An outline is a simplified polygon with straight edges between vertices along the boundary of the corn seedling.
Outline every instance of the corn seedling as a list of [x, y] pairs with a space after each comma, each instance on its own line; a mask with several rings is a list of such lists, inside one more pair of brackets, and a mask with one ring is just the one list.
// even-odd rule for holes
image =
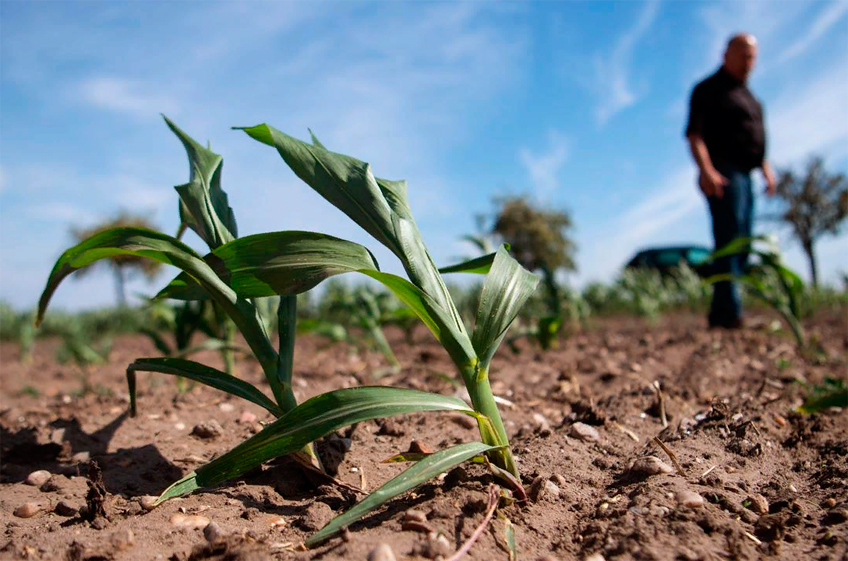
[[[163, 233], [136, 227], [123, 227], [102, 231], [66, 251], [59, 259], [51, 272], [39, 303], [37, 321], [43, 320], [50, 298], [62, 280], [75, 271], [101, 259], [120, 254], [136, 255], [175, 266], [184, 271], [159, 293], [158, 297], [189, 301], [212, 300], [233, 320], [260, 364], [273, 395], [271, 400], [258, 389], [232, 375], [187, 359], [170, 357], [137, 359], [127, 369], [131, 414], [136, 414], [136, 371], [146, 371], [175, 375], [222, 390], [257, 404], [279, 417], [297, 406], [291, 387], [291, 374], [296, 300], [294, 296], [282, 298], [278, 308], [281, 326], [279, 351], [274, 348], [255, 302], [236, 294], [227, 264], [213, 253], [203, 257], [176, 238]], [[188, 155], [190, 170], [189, 182], [175, 188], [179, 196], [181, 223], [194, 231], [213, 251], [220, 250], [224, 255], [238, 241], [239, 256], [265, 254], [267, 249], [255, 239], [238, 239], [235, 217], [221, 184], [222, 157], [195, 141], [166, 118], [167, 125], [180, 140]], [[297, 234], [274, 240], [284, 246], [303, 237]], [[304, 450], [314, 464], [319, 464], [310, 445]], [[313, 237], [306, 243], [322, 241]]]
[[57, 351], [56, 356], [57, 361], [62, 364], [71, 363], [76, 366], [81, 386], [78, 395], [86, 395], [90, 393], [104, 394], [109, 392], [100, 386], [94, 387], [90, 381], [90, 369], [94, 366], [99, 366], [107, 363], [113, 342], [111, 336], [96, 334], [78, 324], [70, 324], [66, 332], [62, 334], [62, 344]]
[[[305, 325], [319, 334], [332, 336], [336, 333], [328, 330], [334, 321], [342, 340], [356, 347], [366, 346], [374, 348], [383, 355], [389, 364], [391, 373], [400, 371], [400, 364], [386, 338], [382, 328], [395, 317], [391, 293], [375, 291], [371, 286], [363, 284], [351, 288], [346, 283], [329, 281], [325, 291], [321, 307], [322, 313], [329, 321], [312, 320]], [[350, 328], [356, 328], [363, 335], [357, 336]], [[375, 377], [379, 377], [376, 372], [371, 374]], [[418, 318], [414, 316], [416, 323]]]
[[[319, 233], [296, 231], [275, 232], [235, 238], [235, 223], [220, 184], [220, 157], [201, 147], [169, 122], [188, 150], [192, 171], [190, 183], [176, 188], [191, 217], [186, 222], [210, 244], [211, 253], [203, 258], [173, 236], [132, 227], [104, 232], [67, 250], [54, 266], [39, 305], [40, 318], [60, 281], [75, 270], [114, 253], [129, 252], [175, 265], [184, 271], [162, 291], [162, 295], [195, 299], [204, 296], [213, 298], [233, 319], [264, 369], [274, 400], [243, 380], [186, 359], [138, 359], [128, 368], [133, 408], [135, 371], [142, 370], [182, 375], [257, 403], [279, 417], [254, 436], [174, 483], [160, 495], [158, 502], [233, 479], [268, 460], [304, 449], [317, 439], [343, 427], [366, 420], [421, 411], [456, 411], [475, 417], [482, 440], [461, 444], [427, 455], [328, 524], [305, 543], [313, 546], [392, 498], [469, 459], [483, 455], [503, 481], [519, 486], [518, 472], [489, 381], [489, 365], [514, 318], [538, 283], [537, 277], [521, 267], [503, 247], [495, 253], [445, 270], [486, 274], [473, 333], [468, 332], [421, 237], [408, 204], [406, 182], [376, 178], [365, 162], [326, 150], [314, 137], [310, 145], [265, 125], [242, 129], [252, 138], [275, 148], [296, 175], [398, 257], [408, 278], [381, 272], [371, 252], [361, 245]], [[456, 366], [470, 397], [471, 407], [458, 398], [392, 387], [358, 387], [327, 392], [296, 405], [291, 389], [296, 294], [307, 291], [330, 276], [354, 271], [381, 282], [418, 315], [440, 342]], [[272, 347], [252, 299], [281, 295], [278, 311], [280, 331], [279, 352]]]
[[18, 313], [9, 305], [5, 302], [0, 301], [0, 339], [7, 340], [17, 340], [19, 348], [19, 361], [24, 364], [29, 364], [32, 360], [32, 352], [36, 336], [36, 330], [33, 325], [32, 317], [31, 313]]
[[[235, 367], [235, 352], [250, 352], [234, 343], [234, 335], [231, 331], [232, 322], [223, 320], [230, 318], [222, 318], [221, 309], [208, 300], [186, 301], [178, 303], [170, 303], [163, 300], [151, 299], [148, 305], [148, 310], [151, 317], [150, 325], [143, 326], [139, 331], [148, 337], [163, 355], [170, 358], [185, 358], [203, 351], [220, 351], [223, 360], [225, 373], [233, 375]], [[178, 377], [178, 388], [181, 392], [189, 390], [190, 386], [185, 378]], [[205, 339], [198, 343], [192, 344], [193, 339], [200, 334], [205, 335]], [[164, 332], [170, 336], [165, 338]]]
[[[803, 350], [807, 349], [807, 340], [800, 322], [801, 312], [801, 301], [804, 291], [804, 284], [799, 275], [784, 265], [775, 240], [767, 236], [738, 238], [711, 254], [710, 261], [741, 253], [751, 253], [759, 258], [759, 263], [750, 267], [746, 273], [739, 275], [727, 273], [715, 274], [704, 280], [706, 284], [727, 281], [737, 281], [745, 285], [752, 295], [767, 304], [782, 317], [791, 330], [799, 348]], [[753, 247], [755, 242], [761, 242], [764, 247], [760, 248]]]
[[803, 403], [799, 408], [799, 412], [806, 414], [818, 413], [826, 410], [832, 407], [848, 408], [848, 385], [845, 380], [834, 378], [826, 378], [823, 383], [808, 389], [808, 393]]

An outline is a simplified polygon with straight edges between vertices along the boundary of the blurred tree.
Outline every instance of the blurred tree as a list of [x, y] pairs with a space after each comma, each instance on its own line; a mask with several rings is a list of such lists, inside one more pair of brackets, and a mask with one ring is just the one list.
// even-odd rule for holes
[[829, 175], [825, 168], [823, 158], [815, 157], [809, 161], [804, 177], [798, 175], [792, 170], [780, 170], [775, 194], [781, 201], [782, 211], [766, 217], [772, 220], [788, 224], [808, 258], [811, 278], [814, 286], [818, 286], [818, 267], [814, 247], [816, 241], [825, 234], [835, 235], [839, 233], [840, 228], [848, 213], [848, 182], [843, 174]]
[[[570, 214], [564, 210], [539, 208], [532, 203], [527, 196], [512, 196], [495, 199], [496, 209], [494, 223], [490, 232], [511, 245], [511, 254], [528, 270], [541, 272], [546, 292], [545, 300], [549, 313], [549, 318], [543, 318], [540, 330], [546, 330], [551, 338], [559, 331], [562, 315], [560, 291], [555, 279], [556, 271], [573, 271], [577, 269], [574, 259], [576, 248], [568, 233], [573, 226]], [[542, 346], [546, 349], [547, 343], [542, 340]]]
[[[92, 266], [86, 267], [77, 271], [76, 275], [80, 277], [84, 275], [92, 269], [93, 265], [104, 264], [108, 266], [113, 273], [115, 280], [118, 305], [122, 307], [126, 305], [126, 283], [130, 275], [134, 273], [140, 273], [148, 280], [154, 279], [161, 266], [160, 262], [142, 257], [131, 255], [115, 255], [107, 259], [95, 262]], [[120, 211], [117, 216], [88, 228], [71, 227], [71, 232], [74, 238], [79, 242], [106, 230], [114, 228], [133, 227], [151, 229], [156, 229], [146, 217], [132, 214], [126, 211]]]
[[523, 195], [495, 199], [496, 209], [492, 233], [511, 245], [511, 253], [524, 267], [531, 271], [538, 270], [554, 272], [558, 270], [576, 270], [574, 258], [576, 247], [567, 233], [573, 226], [569, 213], [563, 210], [547, 209], [538, 208]]

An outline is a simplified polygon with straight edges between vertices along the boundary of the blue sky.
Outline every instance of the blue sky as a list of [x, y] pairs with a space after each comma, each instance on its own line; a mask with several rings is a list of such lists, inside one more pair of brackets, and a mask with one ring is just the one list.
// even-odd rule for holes
[[[172, 187], [188, 180], [185, 152], [158, 115], [164, 113], [224, 157], [223, 181], [243, 234], [299, 228], [326, 232], [369, 245], [387, 271], [399, 270], [391, 255], [295, 178], [275, 152], [229, 127], [264, 122], [304, 139], [310, 126], [329, 148], [370, 162], [379, 176], [408, 179], [412, 206], [428, 246], [439, 264], [471, 251], [458, 238], [475, 230], [474, 214], [492, 211], [492, 196], [529, 193], [544, 205], [568, 209], [574, 218], [579, 272], [568, 278], [578, 286], [590, 280], [610, 280], [638, 248], [665, 243], [711, 243], [706, 206], [694, 183], [695, 172], [682, 136], [691, 86], [718, 67], [725, 40], [737, 30], [758, 35], [761, 58], [749, 85], [765, 105], [771, 162], [778, 167], [802, 166], [811, 153], [824, 154], [832, 171], [848, 172], [848, 2], [777, 1], [687, 1], [406, 3], [398, 2], [1, 2], [0, 16], [0, 297], [21, 309], [34, 305], [55, 259], [70, 243], [69, 226], [92, 224], [122, 208], [148, 214], [166, 233], [177, 229], [177, 199]], [[104, 273], [65, 283], [55, 295], [54, 304], [71, 310], [114, 303], [112, 278]], [[818, 244], [823, 279], [833, 282], [848, 268], [848, 232]], [[806, 262], [786, 231], [762, 223], [757, 229], [778, 234], [789, 263], [806, 274]], [[135, 281], [130, 290], [151, 293], [172, 275], [162, 274], [155, 286]], [[758, 210], [768, 210], [768, 202], [758, 196]]]

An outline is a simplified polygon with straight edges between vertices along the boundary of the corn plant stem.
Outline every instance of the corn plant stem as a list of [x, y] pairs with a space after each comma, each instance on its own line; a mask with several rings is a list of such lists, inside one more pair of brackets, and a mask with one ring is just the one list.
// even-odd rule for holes
[[[286, 412], [294, 408], [296, 404], [290, 385], [286, 388], [279, 382], [277, 374], [279, 356], [272, 346], [265, 329], [257, 314], [257, 310], [251, 302], [237, 297], [230, 287], [221, 282], [217, 288], [229, 298], [214, 298], [233, 320], [240, 331], [262, 367], [266, 378], [270, 386], [276, 402]], [[214, 295], [215, 291], [208, 290], [209, 293]]]
[[465, 381], [474, 410], [488, 418], [494, 429], [496, 442], [487, 442], [487, 436], [481, 432], [484, 443], [504, 447], [492, 453], [491, 461], [499, 467], [508, 471], [515, 476], [519, 476], [509, 445], [507, 434], [496, 403], [489, 381], [487, 367], [467, 367], [461, 370]]
[[[285, 414], [298, 406], [292, 389], [293, 366], [296, 332], [297, 295], [281, 295], [277, 310], [279, 345], [275, 375], [277, 382], [283, 390], [282, 401], [277, 401]], [[324, 469], [313, 444], [308, 444], [300, 452], [300, 459], [296, 453], [294, 459], [299, 460], [306, 456], [304, 464], [312, 466], [323, 473]]]
[[229, 318], [225, 316], [224, 321], [224, 341], [226, 342], [226, 346], [221, 349], [221, 352], [225, 367], [225, 372], [231, 375], [235, 375], [235, 350], [236, 326], [234, 322]]
[[763, 292], [757, 289], [752, 287], [753, 294], [772, 307], [784, 320], [788, 325], [794, 336], [799, 349], [805, 349], [807, 345], [806, 337], [802, 326], [798, 320], [796, 315], [794, 315], [791, 308], [783, 305], [777, 298], [771, 298]]
[[285, 391], [284, 402], [278, 403], [286, 413], [298, 405], [293, 394], [292, 385], [293, 361], [296, 332], [296, 317], [297, 303], [296, 296], [281, 296], [278, 308], [278, 320], [279, 350], [276, 371], [276, 379]]

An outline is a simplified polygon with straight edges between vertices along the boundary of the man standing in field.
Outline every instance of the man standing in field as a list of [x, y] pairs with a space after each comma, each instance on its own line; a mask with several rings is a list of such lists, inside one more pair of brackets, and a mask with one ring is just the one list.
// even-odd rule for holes
[[[755, 64], [757, 53], [757, 40], [749, 34], [737, 34], [729, 40], [724, 56], [724, 62], [719, 70], [696, 85], [691, 95], [689, 119], [685, 133], [699, 171], [699, 185], [707, 200], [711, 215], [715, 248], [719, 249], [738, 237], [752, 236], [753, 202], [751, 171], [760, 167], [765, 178], [767, 194], [773, 195], [776, 185], [773, 171], [765, 159], [765, 131], [762, 106], [745, 84]], [[740, 295], [735, 282], [720, 282], [715, 284], [709, 315], [709, 327], [739, 328], [743, 325]], [[743, 274], [747, 266], [748, 254], [743, 253], [716, 260], [714, 273]]]

